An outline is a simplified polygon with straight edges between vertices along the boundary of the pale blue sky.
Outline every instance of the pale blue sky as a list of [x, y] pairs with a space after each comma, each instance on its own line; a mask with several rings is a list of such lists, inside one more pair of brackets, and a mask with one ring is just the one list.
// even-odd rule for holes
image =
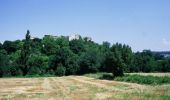
[[27, 29], [29, 29], [32, 36], [41, 37], [46, 34], [61, 35], [69, 35], [73, 33], [77, 33], [83, 36], [88, 36], [92, 37], [95, 42], [102, 43], [102, 41], [109, 41], [110, 43], [114, 43], [118, 42], [121, 43], [125, 43], [131, 46], [134, 51], [140, 51], [144, 49], [150, 49], [154, 51], [159, 51], [170, 50], [170, 0], [0, 0], [0, 41], [9, 40], [23, 39]]

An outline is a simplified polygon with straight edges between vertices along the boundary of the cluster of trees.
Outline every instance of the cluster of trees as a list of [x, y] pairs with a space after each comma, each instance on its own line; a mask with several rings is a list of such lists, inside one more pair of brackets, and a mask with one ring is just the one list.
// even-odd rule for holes
[[30, 33], [31, 32], [27, 31], [25, 40], [5, 41], [2, 45], [0, 42], [0, 77], [11, 76], [15, 76], [38, 75], [57, 75], [55, 76], [71, 75], [91, 73], [100, 72], [98, 71], [105, 72], [111, 72], [115, 76], [122, 76], [124, 72], [152, 72], [156, 71], [165, 72], [170, 71], [170, 59], [162, 56], [158, 54], [154, 53], [149, 50], [145, 50], [142, 52], [133, 53], [131, 49], [128, 45], [124, 45], [117, 43], [112, 45], [108, 42], [103, 42], [103, 44], [98, 44], [87, 38], [88, 37], [82, 38], [80, 35], [79, 39], [74, 39], [70, 41], [67, 36], [55, 37], [49, 35], [45, 35], [42, 39], [37, 38], [31, 39]]

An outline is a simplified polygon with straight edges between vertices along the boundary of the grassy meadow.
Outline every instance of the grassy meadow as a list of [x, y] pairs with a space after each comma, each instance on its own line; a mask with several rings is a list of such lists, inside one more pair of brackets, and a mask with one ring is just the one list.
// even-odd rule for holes
[[131, 75], [131, 73], [129, 74], [125, 74], [125, 76], [121, 77], [113, 78], [110, 73], [97, 73], [95, 74], [87, 74], [83, 76], [70, 76], [56, 77], [52, 77], [18, 78], [4, 78], [0, 79], [1, 86], [0, 87], [0, 100], [21, 100], [25, 99], [34, 100], [57, 100], [55, 99], [64, 100], [169, 100], [170, 98], [170, 85], [168, 80], [170, 76], [162, 73], [160, 75], [157, 73], [153, 73], [159, 75], [147, 75], [143, 73], [145, 75], [138, 74], [138, 73]]

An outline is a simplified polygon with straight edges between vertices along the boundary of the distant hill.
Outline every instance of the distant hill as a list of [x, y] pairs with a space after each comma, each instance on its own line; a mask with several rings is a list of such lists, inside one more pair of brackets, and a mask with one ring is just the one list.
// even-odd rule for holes
[[155, 51], [152, 53], [156, 53], [161, 55], [165, 57], [169, 57], [170, 59], [170, 51]]

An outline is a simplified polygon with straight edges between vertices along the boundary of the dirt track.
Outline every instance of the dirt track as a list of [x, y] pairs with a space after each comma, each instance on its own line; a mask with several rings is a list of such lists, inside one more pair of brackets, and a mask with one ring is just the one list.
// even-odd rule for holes
[[[166, 87], [170, 87], [170, 85], [154, 86], [150, 86], [135, 84], [122, 82], [103, 80], [99, 80], [82, 76], [68, 76], [66, 77], [58, 77], [38, 78], [18, 78], [0, 79], [0, 99], [23, 100], [53, 100], [99, 100], [128, 99], [135, 99], [133, 100], [140, 99], [151, 99], [155, 100], [160, 99], [159, 96], [163, 94], [167, 94], [170, 93], [169, 89]], [[150, 95], [148, 96], [145, 95]]]

